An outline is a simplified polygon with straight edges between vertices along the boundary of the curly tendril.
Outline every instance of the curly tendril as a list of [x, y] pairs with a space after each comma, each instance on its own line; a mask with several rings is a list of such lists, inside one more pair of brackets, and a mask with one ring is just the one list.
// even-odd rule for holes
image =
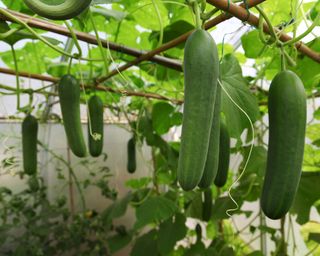
[[46, 3], [49, 1], [39, 0], [24, 0], [25, 4], [32, 10], [37, 14], [43, 17], [54, 20], [65, 20], [73, 18], [77, 16], [81, 13], [87, 8], [88, 8], [92, 1], [93, 0], [65, 0], [61, 3], [60, 4], [56, 4], [52, 3], [53, 4]]

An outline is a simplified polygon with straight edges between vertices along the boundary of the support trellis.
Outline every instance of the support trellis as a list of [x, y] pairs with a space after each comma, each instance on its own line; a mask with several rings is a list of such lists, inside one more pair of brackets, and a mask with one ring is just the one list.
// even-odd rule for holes
[[[169, 101], [176, 104], [182, 104], [184, 100], [173, 99], [154, 93], [149, 93], [132, 91], [115, 89], [103, 86], [102, 83], [121, 72], [126, 70], [133, 66], [137, 66], [144, 61], [150, 61], [178, 71], [182, 71], [182, 66], [179, 60], [169, 58], [158, 55], [186, 41], [188, 37], [193, 31], [192, 30], [164, 44], [157, 48], [150, 51], [143, 51], [104, 40], [102, 40], [102, 46], [111, 50], [136, 57], [137, 58], [113, 70], [107, 75], [96, 79], [95, 85], [84, 85], [89, 89], [94, 87], [97, 90], [110, 92], [128, 96], [135, 96]], [[259, 27], [259, 18], [248, 11], [243, 3], [238, 5], [228, 2], [228, 0], [207, 0], [208, 3], [225, 12], [208, 21], [204, 26], [207, 30], [233, 17], [234, 17], [255, 27]], [[69, 37], [73, 36], [68, 29], [60, 25], [52, 23], [48, 21], [32, 17], [12, 10], [8, 10], [9, 12], [25, 22], [31, 27], [41, 29], [61, 35]], [[300, 41], [295, 44], [297, 50], [315, 61], [320, 63], [320, 54], [314, 51]], [[19, 76], [55, 83], [59, 80], [59, 78], [38, 74], [32, 74], [25, 72], [19, 72]], [[92, 35], [83, 32], [75, 31], [78, 40], [94, 45], [98, 45], [96, 37]], [[247, 7], [250, 8], [260, 4], [266, 0], [247, 0]], [[282, 42], [286, 42], [292, 39], [289, 35], [276, 30], [280, 34], [279, 38]], [[0, 73], [14, 75], [17, 73], [12, 69], [0, 68]], [[267, 24], [263, 24], [264, 32], [270, 34], [270, 30]], [[12, 21], [10, 18], [0, 15], [0, 20]]]

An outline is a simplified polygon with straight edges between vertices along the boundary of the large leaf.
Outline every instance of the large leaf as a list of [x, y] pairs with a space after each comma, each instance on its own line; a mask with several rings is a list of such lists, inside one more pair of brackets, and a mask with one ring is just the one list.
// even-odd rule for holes
[[143, 235], [137, 239], [135, 244], [134, 245], [130, 255], [133, 256], [150, 255], [158, 255], [157, 252], [157, 234], [156, 230], [151, 230], [151, 231]]
[[118, 218], [124, 215], [126, 211], [128, 205], [132, 197], [132, 193], [128, 193], [125, 197], [121, 199], [116, 201], [104, 211], [101, 213], [101, 217], [106, 225], [110, 225], [113, 219]]
[[[221, 66], [221, 75], [222, 83], [224, 88], [230, 96], [248, 115], [253, 123], [259, 118], [259, 110], [257, 101], [255, 97], [251, 93], [248, 86], [248, 82], [243, 78], [241, 68], [236, 58], [232, 55], [228, 54], [223, 59]], [[250, 127], [249, 122], [247, 118], [244, 114], [229, 98], [222, 89], [222, 110], [226, 116], [227, 124], [229, 128], [230, 136], [235, 138], [239, 138], [244, 130], [245, 129]]]
[[[320, 65], [309, 57], [304, 55], [302, 55], [298, 60], [297, 65], [294, 69], [294, 70], [304, 83], [305, 87], [311, 89], [311, 88], [320, 87]], [[307, 44], [310, 48], [316, 52], [320, 52], [320, 38], [317, 38]]]
[[164, 222], [160, 224], [158, 238], [157, 243], [158, 241], [158, 245], [159, 251], [162, 255], [168, 255], [174, 248], [174, 247], [178, 241], [184, 238], [187, 232], [187, 229], [185, 225], [186, 220], [185, 216], [181, 214], [177, 214], [174, 219], [169, 219]]
[[138, 229], [150, 223], [164, 221], [173, 216], [178, 209], [175, 203], [172, 201], [162, 196], [157, 196], [153, 197], [149, 197], [142, 205], [137, 208], [136, 213], [137, 221], [135, 224], [135, 228]]
[[301, 178], [298, 190], [292, 209], [291, 209], [293, 213], [297, 213], [297, 221], [299, 224], [303, 224], [307, 222], [309, 219], [310, 209], [313, 205], [314, 203], [320, 199], [320, 172], [303, 172]]
[[[267, 158], [267, 151], [263, 146], [253, 147], [252, 153], [246, 169], [242, 177], [241, 177], [239, 186], [236, 188], [238, 193], [243, 196], [243, 199], [247, 201], [254, 201], [258, 199], [261, 195], [262, 183], [265, 171]], [[251, 148], [247, 147], [243, 155], [243, 161], [241, 164], [240, 169], [242, 172], [244, 165], [248, 158], [248, 154], [250, 149]]]

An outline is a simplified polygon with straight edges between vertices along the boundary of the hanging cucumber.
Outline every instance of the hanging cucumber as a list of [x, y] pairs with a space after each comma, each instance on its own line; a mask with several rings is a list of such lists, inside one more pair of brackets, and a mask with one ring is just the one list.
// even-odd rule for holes
[[272, 219], [278, 219], [284, 216], [290, 208], [293, 202], [298, 186], [301, 174], [304, 149], [306, 122], [306, 96], [303, 84], [299, 77], [294, 73], [290, 71], [283, 71], [276, 75], [271, 84], [268, 98], [269, 120], [269, 140], [266, 171], [261, 199], [261, 203], [262, 209], [266, 216]]
[[127, 147], [127, 152], [128, 156], [127, 161], [127, 171], [130, 173], [134, 173], [136, 170], [136, 143], [134, 135], [128, 142]]
[[202, 206], [203, 204], [202, 213], [202, 220], [207, 222], [211, 219], [212, 209], [212, 192], [210, 188], [208, 188], [203, 192], [204, 196], [204, 200]]
[[95, 95], [89, 99], [88, 104], [89, 121], [88, 126], [88, 137], [89, 151], [91, 156], [96, 157], [100, 156], [102, 152], [103, 146], [103, 137], [104, 129], [103, 118], [104, 108], [103, 103], [99, 96]]
[[37, 170], [37, 143], [38, 127], [38, 123], [37, 119], [33, 116], [29, 114], [30, 115], [27, 115], [23, 121], [22, 126], [22, 137], [23, 159], [23, 165], [24, 173], [31, 175], [35, 174]]
[[184, 112], [181, 139], [180, 151], [177, 176], [179, 183], [184, 190], [191, 190], [199, 184], [203, 173], [207, 157], [211, 127], [214, 109], [216, 91], [219, 74], [219, 61], [217, 48], [213, 39], [209, 33], [200, 29], [196, 29], [189, 37], [185, 45], [184, 58], [184, 79], [185, 87], [184, 91], [185, 95]]
[[219, 154], [220, 126], [220, 115], [221, 93], [221, 89], [219, 85], [217, 88], [216, 94], [214, 111], [211, 128], [209, 144], [207, 158], [203, 174], [200, 182], [198, 186], [201, 188], [206, 188], [210, 187], [212, 183], [216, 176], [218, 168], [219, 160]]
[[229, 165], [230, 157], [230, 138], [229, 134], [228, 129], [225, 123], [221, 120], [220, 125], [220, 142], [219, 149], [220, 147], [219, 154], [219, 162], [217, 174], [215, 178], [214, 183], [217, 187], [223, 187], [226, 183], [228, 176]]
[[77, 79], [71, 75], [64, 75], [61, 79], [59, 85], [59, 94], [60, 104], [64, 126], [68, 142], [71, 149], [74, 154], [79, 157], [83, 157], [86, 156], [86, 145], [84, 140], [81, 122], [80, 115], [80, 86]]
[[81, 13], [88, 8], [92, 1], [93, 0], [24, 0], [25, 4], [33, 11], [37, 14], [43, 17], [54, 20], [65, 20], [73, 18], [77, 16]]

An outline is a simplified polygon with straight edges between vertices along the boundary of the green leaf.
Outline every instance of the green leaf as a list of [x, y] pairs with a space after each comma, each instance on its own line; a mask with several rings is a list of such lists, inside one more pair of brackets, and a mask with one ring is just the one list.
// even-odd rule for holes
[[131, 192], [130, 194], [129, 192], [125, 197], [119, 200], [116, 200], [114, 203], [101, 213], [101, 217], [103, 221], [106, 225], [110, 225], [113, 219], [118, 218], [124, 215], [126, 211], [128, 205], [131, 200], [132, 196]]
[[[236, 208], [236, 206], [232, 200], [227, 196], [222, 196], [224, 197], [219, 197], [214, 203], [212, 210], [212, 219], [216, 220], [227, 219], [230, 217], [226, 214], [227, 209], [228, 210], [230, 210]], [[233, 195], [234, 199], [238, 204], [239, 205], [239, 209], [237, 211], [233, 211], [232, 214], [234, 214], [238, 212], [241, 206], [242, 205], [242, 201], [240, 201], [240, 197], [235, 195], [234, 194], [236, 193], [233, 193]]]
[[265, 48], [264, 44], [260, 41], [259, 35], [259, 31], [258, 30], [254, 30], [247, 33], [241, 37], [242, 46], [243, 46], [245, 52], [245, 56], [249, 58], [255, 58], [259, 57], [262, 53], [263, 49]]
[[138, 229], [148, 224], [156, 222], [164, 221], [174, 215], [174, 214], [178, 209], [175, 203], [172, 201], [162, 196], [157, 196], [153, 197], [150, 197], [140, 206], [136, 209], [136, 213], [137, 221], [135, 224], [135, 229]]
[[[298, 59], [297, 66], [293, 69], [301, 79], [303, 82], [305, 87], [311, 89], [320, 86], [320, 67], [319, 63], [316, 62], [307, 56], [303, 55]], [[320, 52], [320, 38], [317, 38], [307, 44], [310, 48], [316, 52]]]
[[314, 118], [318, 120], [320, 120], [320, 108], [318, 108], [313, 114]]
[[148, 177], [142, 177], [144, 178], [137, 179], [133, 179], [129, 180], [126, 182], [126, 186], [133, 189], [141, 189], [147, 187], [150, 183], [151, 181], [152, 183], [152, 178]]
[[310, 233], [309, 236], [309, 240], [312, 240], [318, 243], [320, 243], [320, 234], [318, 233]]
[[185, 216], [181, 214], [177, 214], [174, 219], [169, 219], [164, 222], [160, 224], [158, 233], [158, 241], [157, 239], [159, 251], [161, 255], [168, 255], [174, 248], [174, 247], [178, 241], [184, 238], [187, 232], [187, 229], [185, 225], [186, 220]]
[[[257, 101], [255, 96], [251, 94], [251, 93], [248, 87], [248, 83], [242, 75], [242, 71], [237, 59], [231, 54], [224, 56], [223, 60], [221, 64], [221, 75], [222, 83], [224, 88], [231, 97], [248, 115], [253, 123], [259, 118], [259, 110]], [[244, 114], [229, 98], [222, 89], [222, 110], [226, 117], [227, 124], [229, 129], [230, 135], [232, 137], [240, 139], [241, 135], [245, 128], [250, 128], [250, 124], [247, 118]]]
[[157, 245], [157, 234], [156, 230], [151, 230], [151, 231], [138, 238], [135, 243], [132, 250], [130, 255], [132, 256], [153, 255], [157, 255], [158, 250]]
[[[267, 150], [262, 146], [253, 147], [252, 153], [246, 169], [241, 179], [238, 187], [236, 188], [238, 193], [243, 196], [243, 199], [247, 201], [256, 201], [260, 197], [263, 180], [266, 166], [267, 158]], [[242, 171], [247, 160], [250, 149], [250, 147], [246, 147], [243, 156], [243, 160], [240, 166], [240, 171]]]
[[126, 246], [130, 243], [132, 239], [132, 235], [123, 235], [117, 234], [107, 239], [108, 245], [108, 247], [111, 253], [114, 253], [120, 250]]
[[164, 102], [161, 102], [154, 104], [152, 114], [152, 121], [153, 129], [160, 135], [164, 134], [168, 132], [171, 126], [171, 117], [174, 110], [174, 107], [168, 103]]
[[91, 7], [90, 9], [92, 12], [92, 13], [103, 16], [104, 18], [108, 19], [112, 18], [118, 21], [120, 21], [124, 19], [127, 15], [127, 13], [126, 12], [122, 12], [110, 9], [102, 8]]
[[318, 201], [320, 197], [320, 172], [303, 172], [301, 176], [301, 178], [299, 186], [292, 209], [290, 210], [294, 213], [297, 213], [297, 221], [299, 224], [303, 224], [307, 222], [309, 219], [310, 209], [316, 201]]

